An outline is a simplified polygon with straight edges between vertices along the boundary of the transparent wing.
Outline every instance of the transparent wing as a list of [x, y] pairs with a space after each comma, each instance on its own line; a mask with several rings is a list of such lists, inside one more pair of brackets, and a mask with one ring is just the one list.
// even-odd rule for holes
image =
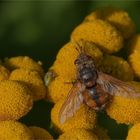
[[136, 98], [140, 97], [140, 93], [134, 89], [135, 88], [131, 86], [125, 82], [124, 82], [113, 77], [109, 75], [105, 74], [101, 72], [98, 72], [98, 74], [97, 85], [98, 83], [100, 87], [106, 92], [107, 92], [112, 95], [118, 96], [122, 96], [130, 98]]
[[80, 107], [80, 106], [83, 102], [83, 96], [82, 94], [85, 89], [85, 86], [79, 82], [76, 82], [70, 91], [65, 101], [60, 110], [59, 115], [59, 120], [62, 125], [68, 118], [72, 117], [75, 113]]

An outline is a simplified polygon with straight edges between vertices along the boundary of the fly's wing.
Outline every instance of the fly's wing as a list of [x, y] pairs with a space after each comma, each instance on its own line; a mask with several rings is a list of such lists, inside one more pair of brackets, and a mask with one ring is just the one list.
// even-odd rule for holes
[[136, 89], [133, 89], [135, 88], [126, 83], [111, 76], [103, 73], [102, 72], [98, 72], [98, 76], [97, 83], [105, 92], [107, 92], [112, 95], [118, 96], [122, 96], [130, 98], [136, 98], [140, 97], [140, 95]]
[[82, 94], [85, 89], [85, 86], [79, 82], [76, 82], [70, 91], [65, 101], [60, 110], [59, 115], [59, 120], [62, 125], [68, 118], [69, 118], [73, 116], [76, 111], [80, 108], [80, 106], [83, 102], [83, 96]]

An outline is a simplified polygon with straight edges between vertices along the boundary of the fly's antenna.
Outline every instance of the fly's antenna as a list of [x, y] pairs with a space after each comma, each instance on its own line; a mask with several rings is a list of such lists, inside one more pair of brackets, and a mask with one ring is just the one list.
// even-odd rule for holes
[[83, 49], [79, 42], [75, 42], [76, 47], [76, 51], [77, 50], [79, 54], [82, 53], [83, 53]]
[[75, 48], [77, 51], [79, 55], [81, 52], [80, 46], [76, 43], [75, 42], [76, 46]]
[[76, 42], [74, 41], [72, 41], [76, 47], [76, 49], [80, 55], [80, 53], [85, 53], [86, 51], [85, 52], [85, 47], [86, 43], [83, 44], [83, 42], [85, 41], [81, 40]]

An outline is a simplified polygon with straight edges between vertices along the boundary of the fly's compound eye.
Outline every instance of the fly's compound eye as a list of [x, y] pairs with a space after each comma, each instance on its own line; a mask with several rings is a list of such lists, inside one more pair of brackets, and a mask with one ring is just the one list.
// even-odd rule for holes
[[76, 59], [74, 62], [75, 65], [79, 65], [80, 63], [79, 59]]

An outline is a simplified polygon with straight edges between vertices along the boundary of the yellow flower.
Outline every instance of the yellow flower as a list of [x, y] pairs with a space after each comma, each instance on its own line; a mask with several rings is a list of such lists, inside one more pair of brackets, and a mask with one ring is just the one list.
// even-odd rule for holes
[[30, 89], [34, 100], [36, 101], [37, 100], [43, 99], [45, 97], [46, 93], [46, 88], [44, 83], [41, 77], [38, 73], [39, 72], [28, 70], [30, 69], [16, 69], [12, 71], [9, 78], [11, 80], [15, 80], [25, 82]]
[[135, 36], [134, 36], [130, 42], [129, 47], [131, 51], [129, 56], [129, 60], [128, 58], [130, 65], [131, 65], [134, 72], [136, 76], [136, 77], [140, 78], [140, 34], [139, 34]]
[[13, 70], [18, 68], [22, 68], [32, 70], [39, 72], [39, 73], [43, 78], [44, 74], [44, 71], [42, 67], [40, 66], [42, 65], [40, 61], [38, 62], [36, 62], [31, 58], [27, 56], [16, 56], [18, 57], [13, 57], [5, 60], [5, 64], [8, 69]]
[[20, 123], [15, 121], [0, 121], [0, 139], [3, 140], [34, 140], [33, 135], [29, 128], [23, 124]]
[[105, 20], [109, 22], [117, 28], [122, 34], [125, 39], [129, 38], [130, 37], [134, 34], [135, 30], [135, 25], [133, 21], [130, 17], [127, 12], [121, 9], [120, 9], [109, 7], [106, 8], [97, 10], [88, 15], [85, 19], [85, 21], [91, 22], [97, 19], [101, 19]]
[[73, 85], [72, 83], [68, 83], [68, 84], [64, 82], [71, 82], [73, 81], [68, 81], [64, 78], [61, 76], [59, 76], [57, 77], [52, 81], [50, 83], [48, 87], [48, 91], [46, 96], [46, 100], [50, 101], [54, 103], [58, 102], [60, 99], [67, 96], [69, 92]]
[[140, 123], [136, 124], [129, 130], [128, 135], [126, 139], [127, 140], [140, 140]]
[[[118, 123], [133, 124], [134, 124], [140, 121], [140, 98], [128, 98], [121, 96], [114, 96], [111, 102], [110, 101], [110, 105], [106, 108], [107, 113], [111, 118], [115, 119]], [[134, 87], [137, 91], [140, 91], [140, 83], [138, 82], [130, 82], [129, 84]]]
[[[57, 55], [56, 60], [51, 68], [56, 74], [57, 75], [56, 78], [53, 79], [48, 86], [48, 89], [47, 100], [51, 101], [55, 103], [62, 97], [67, 95], [72, 86], [72, 83], [76, 78], [76, 66], [75, 66], [74, 62], [77, 58], [78, 57], [79, 53], [76, 49], [77, 46], [73, 43], [69, 42], [69, 43], [65, 45], [65, 46], [61, 48]], [[93, 44], [88, 43], [90, 42], [83, 43], [81, 40], [79, 43], [81, 47], [85, 50], [85, 54], [86, 53], [93, 57], [94, 61], [95, 61], [96, 65], [99, 65], [100, 61], [102, 58], [102, 52]], [[67, 82], [72, 82], [70, 83], [68, 84]], [[78, 47], [77, 49], [79, 49]]]
[[0, 65], [0, 81], [3, 80], [7, 80], [9, 78], [9, 74], [10, 74], [9, 70], [4, 67], [5, 66]]
[[5, 80], [0, 82], [0, 120], [17, 120], [27, 114], [31, 109], [33, 105], [33, 99], [31, 95], [30, 90], [23, 84], [15, 81]]
[[[62, 76], [69, 80], [74, 80], [76, 76], [76, 68], [74, 62], [77, 58], [79, 54], [79, 53], [76, 49], [76, 48], [79, 49], [78, 46], [75, 46], [77, 45], [71, 42], [70, 42], [65, 45], [65, 46], [60, 49], [57, 55], [56, 60], [54, 63], [53, 67], [50, 69], [52, 69], [58, 74], [56, 75]], [[98, 65], [99, 60], [102, 58], [102, 53], [94, 44], [90, 42], [86, 42], [86, 43], [82, 41], [79, 41], [79, 45], [85, 50], [85, 53], [89, 54], [94, 60]]]
[[105, 52], [107, 53], [111, 53], [116, 52], [122, 48], [123, 44], [123, 39], [119, 31], [117, 31], [117, 29], [108, 22], [107, 21], [99, 20], [99, 19], [91, 22], [87, 22], [83, 23], [76, 27], [76, 28], [73, 32], [71, 36], [71, 40], [78, 42], [78, 41], [82, 39], [83, 40], [86, 42], [87, 41], [94, 43], [99, 47]]
[[109, 74], [121, 80], [126, 81], [132, 81], [133, 79], [133, 72], [130, 66], [127, 61], [126, 62], [123, 58], [111, 55], [105, 55], [103, 58], [103, 59], [100, 66], [99, 67], [102, 72]]
[[66, 132], [59, 136], [58, 140], [99, 140], [97, 136], [90, 130], [82, 129], [84, 128], [81, 128], [77, 129], [72, 129]]
[[[48, 86], [48, 89], [47, 100], [54, 102], [54, 103], [58, 101], [62, 96], [66, 96], [69, 92], [72, 86], [72, 82], [77, 78], [76, 77], [76, 67], [74, 63], [74, 62], [77, 58], [79, 54], [80, 53], [76, 50], [76, 46], [78, 50], [80, 48], [73, 43], [69, 42], [69, 43], [65, 45], [65, 46], [61, 48], [57, 55], [56, 60], [53, 65], [50, 69], [52, 69], [56, 74], [57, 75], [56, 78], [53, 79]], [[94, 60], [97, 66], [98, 64], [99, 66], [100, 61], [102, 58], [102, 53], [94, 44], [90, 44], [89, 42], [84, 43], [81, 41], [80, 40], [80, 45], [85, 51], [85, 53], [89, 54]], [[67, 82], [71, 82], [71, 83], [67, 84]]]
[[[67, 84], [66, 82], [71, 82], [75, 80], [76, 78], [76, 66], [74, 65], [74, 61], [75, 61], [77, 56], [73, 55], [74, 50], [75, 50], [76, 53], [76, 49], [73, 49], [72, 50], [72, 46], [66, 45], [60, 50], [58, 54], [55, 62], [52, 68], [58, 75], [55, 79], [51, 81], [48, 87], [48, 89], [47, 100], [48, 100], [55, 103], [64, 96], [65, 97], [69, 92], [72, 87], [72, 83]], [[128, 63], [122, 58], [116, 56], [106, 55], [102, 58], [102, 53], [98, 53], [101, 51], [95, 51], [98, 57], [93, 57], [93, 59], [98, 58], [98, 60], [94, 62], [97, 63], [98, 61], [98, 66], [97, 66], [100, 70], [113, 76], [124, 81], [129, 81], [133, 80], [133, 72]], [[91, 56], [96, 56], [92, 54], [91, 54]]]
[[32, 132], [34, 136], [34, 139], [32, 140], [53, 140], [53, 138], [49, 133], [48, 131], [42, 128], [34, 126], [28, 128], [32, 131]]
[[95, 127], [96, 121], [96, 114], [94, 110], [90, 108], [86, 105], [82, 104], [79, 110], [77, 110], [77, 111], [73, 117], [68, 119], [64, 124], [61, 124], [59, 121], [59, 112], [62, 105], [64, 101], [64, 99], [60, 99], [62, 100], [58, 100], [60, 101], [56, 103], [51, 112], [51, 118], [52, 122], [54, 125], [54, 127], [58, 133], [66, 132], [67, 131], [73, 128], [78, 128], [93, 129]]

